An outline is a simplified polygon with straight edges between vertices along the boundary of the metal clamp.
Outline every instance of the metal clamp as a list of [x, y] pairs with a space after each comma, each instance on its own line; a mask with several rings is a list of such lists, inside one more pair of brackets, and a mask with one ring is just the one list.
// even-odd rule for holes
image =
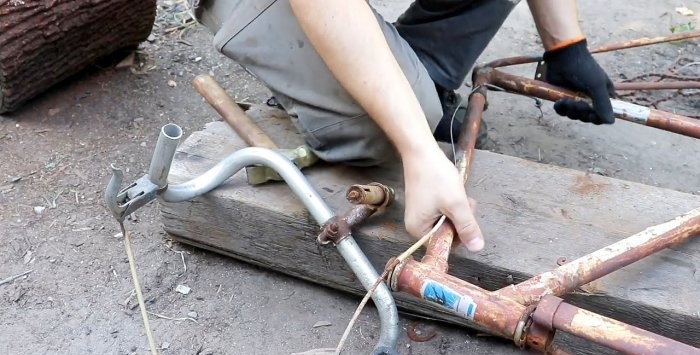
[[111, 165], [113, 174], [105, 191], [105, 201], [107, 206], [117, 220], [121, 222], [129, 215], [156, 198], [157, 194], [159, 190], [158, 186], [152, 183], [148, 175], [143, 176], [130, 185], [122, 189], [121, 186], [123, 179], [123, 175], [122, 170]]

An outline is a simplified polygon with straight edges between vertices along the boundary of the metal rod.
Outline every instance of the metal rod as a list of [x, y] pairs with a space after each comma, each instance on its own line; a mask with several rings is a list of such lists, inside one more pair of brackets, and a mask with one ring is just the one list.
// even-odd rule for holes
[[[700, 30], [696, 31], [687, 32], [666, 36], [662, 36], [650, 38], [642, 38], [618, 43], [602, 45], [602, 46], [590, 49], [590, 53], [602, 53], [612, 51], [656, 44], [696, 38], [700, 37]], [[531, 56], [520, 56], [497, 59], [482, 66], [484, 67], [495, 68], [509, 66], [540, 62], [543, 57], [536, 55]]]
[[600, 53], [632, 48], [656, 44], [676, 41], [690, 39], [700, 37], [700, 29], [695, 31], [685, 32], [671, 35], [669, 36], [662, 36], [650, 38], [643, 38], [617, 43], [604, 45], [590, 50], [591, 53]]
[[510, 298], [524, 305], [529, 305], [538, 301], [547, 294], [559, 296], [568, 292], [661, 250], [680, 243], [700, 233], [700, 207], [667, 222], [647, 228], [643, 231], [597, 251], [565, 264], [552, 271], [543, 273], [516, 285], [512, 285], [497, 291], [499, 295]]
[[[616, 117], [625, 120], [700, 139], [700, 121], [685, 116], [673, 114], [618, 100], [612, 99], [611, 100]], [[552, 101], [563, 99], [570, 99], [583, 101], [589, 100], [572, 91], [554, 86], [545, 82], [525, 78], [506, 73], [490, 68], [480, 68], [477, 75], [479, 79], [510, 92], [526, 95]]]
[[658, 82], [619, 82], [614, 84], [615, 90], [622, 91], [654, 90], [671, 90], [694, 89], [700, 89], [700, 79], [697, 81], [672, 81], [666, 82], [662, 81]]
[[553, 296], [546, 296], [542, 302], [559, 302], [553, 314], [539, 314], [539, 307], [533, 312], [533, 320], [542, 325], [550, 325], [552, 329], [557, 329], [621, 352], [628, 354], [638, 354], [661, 355], [674, 354], [695, 355], [700, 354], [700, 350], [691, 346], [615, 320], [562, 302], [560, 298]]
[[183, 134], [182, 129], [176, 124], [170, 123], [162, 126], [151, 161], [148, 175], [151, 182], [160, 188], [166, 187], [171, 164], [178, 144]]
[[211, 76], [204, 74], [196, 76], [193, 80], [193, 84], [195, 88], [206, 100], [226, 121], [249, 146], [273, 149], [278, 149], [277, 145], [259, 128], [231, 98], [219, 84]]

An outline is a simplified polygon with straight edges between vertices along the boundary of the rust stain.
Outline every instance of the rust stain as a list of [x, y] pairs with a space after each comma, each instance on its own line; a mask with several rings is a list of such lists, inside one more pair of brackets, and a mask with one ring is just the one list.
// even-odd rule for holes
[[576, 175], [575, 182], [573, 188], [574, 192], [580, 195], [595, 195], [599, 194], [603, 192], [608, 188], [609, 184], [603, 183], [595, 183], [589, 173], [584, 175]]

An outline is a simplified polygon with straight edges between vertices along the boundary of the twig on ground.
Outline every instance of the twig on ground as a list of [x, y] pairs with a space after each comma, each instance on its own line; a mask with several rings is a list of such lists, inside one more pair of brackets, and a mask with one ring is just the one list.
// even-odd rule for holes
[[147, 313], [156, 317], [169, 320], [178, 321], [184, 321], [188, 320], [193, 322], [197, 324], [199, 324], [194, 318], [188, 317], [179, 317], [181, 318], [170, 317], [152, 312], [148, 311], [147, 312]]
[[24, 272], [23, 273], [11, 276], [0, 281], [0, 285], [1, 285], [13, 282], [16, 279], [24, 276], [29, 274], [33, 272], [33, 270], [29, 270]]
[[136, 268], [136, 264], [131, 244], [130, 236], [126, 231], [122, 222], [120, 222], [120, 226], [123, 237], [131, 273], [134, 286], [145, 329], [146, 335], [148, 340], [150, 351], [152, 355], [158, 355], [158, 353], [150, 326], [141, 288]]
[[183, 265], [184, 270], [182, 274], [180, 275], [185, 275], [183, 274], [187, 273], [187, 267], [184, 256], [185, 251], [181, 251], [175, 250], [170, 246], [169, 246], [168, 243], [165, 244], [166, 248], [167, 248], [173, 252], [176, 253], [180, 254]]

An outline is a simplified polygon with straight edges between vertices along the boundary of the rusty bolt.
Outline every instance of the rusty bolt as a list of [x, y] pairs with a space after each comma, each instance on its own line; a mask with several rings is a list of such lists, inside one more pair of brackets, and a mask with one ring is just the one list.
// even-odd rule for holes
[[328, 225], [327, 230], [326, 230], [329, 236], [333, 236], [337, 235], [339, 228], [338, 224], [334, 222], [333, 222]]

